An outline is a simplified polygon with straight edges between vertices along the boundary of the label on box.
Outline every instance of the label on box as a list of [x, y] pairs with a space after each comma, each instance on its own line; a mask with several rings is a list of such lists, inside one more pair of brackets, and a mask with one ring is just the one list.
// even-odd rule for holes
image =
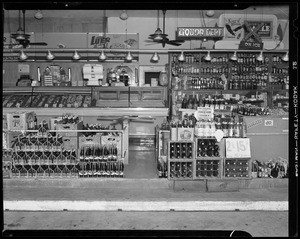
[[250, 147], [250, 139], [248, 138], [229, 138], [227, 139], [226, 140], [226, 158], [251, 158]]
[[181, 140], [192, 141], [194, 138], [194, 128], [178, 128], [178, 135], [177, 133], [178, 137], [177, 135], [178, 139], [176, 140]]

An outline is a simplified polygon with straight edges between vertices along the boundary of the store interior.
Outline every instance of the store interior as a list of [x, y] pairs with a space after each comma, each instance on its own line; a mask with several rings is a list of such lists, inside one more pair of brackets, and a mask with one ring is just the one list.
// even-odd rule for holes
[[[22, 141], [18, 134], [33, 130], [40, 131], [48, 127], [52, 133], [49, 137], [55, 138], [59, 134], [72, 138], [58, 150], [76, 150], [77, 160], [67, 162], [75, 169], [74, 164], [78, 163], [77, 173], [94, 171], [93, 161], [87, 162], [81, 154], [83, 148], [93, 147], [96, 156], [96, 145], [105, 146], [104, 140], [117, 140], [117, 147], [116, 162], [121, 161], [124, 167], [122, 177], [131, 179], [170, 178], [172, 141], [179, 140], [180, 132], [172, 133], [172, 122], [183, 123], [186, 116], [192, 121], [194, 116], [201, 124], [201, 108], [212, 107], [214, 114], [207, 122], [219, 122], [228, 116], [236, 126], [236, 136], [221, 135], [223, 139], [232, 137], [248, 139], [251, 144], [250, 154], [240, 156], [233, 162], [248, 165], [239, 176], [247, 178], [258, 177], [258, 168], [266, 167], [265, 177], [270, 177], [267, 168], [270, 163], [286, 165], [288, 159], [289, 53], [289, 5], [233, 5], [225, 9], [211, 9], [201, 6], [195, 9], [169, 9], [164, 5], [159, 9], [113, 9], [81, 3], [53, 3], [49, 6], [38, 9], [32, 5], [15, 6], [9, 2], [4, 5], [3, 16], [3, 136], [6, 142], [3, 146], [10, 154], [6, 165], [7, 177], [37, 177], [41, 162], [34, 167], [31, 160], [20, 163], [18, 152], [37, 150], [32, 142], [29, 147], [15, 149], [15, 142]], [[193, 162], [193, 179], [207, 178], [196, 172], [196, 164], [202, 165], [203, 159], [197, 154], [200, 136], [197, 122], [192, 122], [193, 160], [185, 162]], [[217, 162], [219, 168], [208, 177], [226, 178], [227, 163], [232, 163], [222, 152], [224, 144], [221, 138], [217, 144], [221, 154], [204, 162]], [[57, 165], [51, 170], [62, 176], [64, 170], [73, 171], [65, 165], [61, 167]], [[238, 130], [241, 118], [245, 125], [244, 137]], [[21, 119], [18, 126], [14, 123], [16, 111]], [[207, 133], [205, 137], [213, 140], [219, 136]], [[184, 105], [183, 100], [188, 101], [192, 106]], [[75, 131], [71, 133], [67, 130], [74, 127]], [[88, 137], [83, 130], [90, 130]], [[109, 177], [120, 177], [119, 173]], [[268, 146], [261, 147], [268, 141]]]

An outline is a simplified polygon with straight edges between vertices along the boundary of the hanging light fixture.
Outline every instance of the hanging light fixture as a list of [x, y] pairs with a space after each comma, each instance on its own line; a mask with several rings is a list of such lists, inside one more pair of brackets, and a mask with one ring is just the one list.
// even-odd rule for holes
[[185, 57], [183, 51], [181, 51], [181, 53], [178, 57], [178, 61], [182, 61], [181, 62], [185, 61]]
[[157, 62], [161, 59], [160, 58], [157, 53], [156, 51], [151, 58], [151, 61], [153, 62]]
[[207, 54], [204, 58], [204, 60], [209, 61], [211, 61], [210, 51], [209, 50]]
[[76, 49], [72, 57], [72, 59], [77, 60], [78, 60], [82, 57], [77, 53]]
[[289, 61], [289, 54], [287, 51], [286, 54], [282, 57], [282, 61], [286, 61], [285, 62]]
[[46, 59], [49, 60], [53, 60], [55, 57], [50, 51], [49, 49], [48, 52], [46, 56]]
[[230, 60], [235, 61], [237, 61], [237, 54], [235, 50], [234, 54], [230, 57]]
[[29, 56], [25, 53], [23, 52], [25, 51], [21, 50], [19, 57], [20, 60], [25, 61], [28, 57]]
[[263, 55], [262, 50], [260, 53], [256, 58], [257, 61], [263, 61]]
[[127, 60], [125, 61], [132, 61], [133, 59], [132, 55], [131, 55], [130, 51], [129, 51], [125, 59]]
[[102, 51], [99, 55], [99, 60], [104, 61], [108, 58], [107, 57], [104, 52], [103, 49]]

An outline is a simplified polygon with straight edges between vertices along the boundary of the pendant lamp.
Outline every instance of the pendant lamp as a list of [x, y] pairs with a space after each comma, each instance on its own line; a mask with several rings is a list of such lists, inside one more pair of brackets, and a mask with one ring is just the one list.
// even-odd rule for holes
[[262, 50], [260, 53], [256, 58], [257, 61], [263, 61], [263, 55]]
[[185, 57], [183, 51], [182, 51], [180, 55], [178, 57], [178, 61], [182, 61], [181, 62], [185, 61]]
[[282, 57], [282, 61], [286, 62], [289, 61], [289, 54], [287, 51], [286, 54]]
[[104, 61], [108, 58], [107, 57], [104, 52], [103, 49], [102, 51], [99, 55], [99, 60]]
[[25, 51], [21, 50], [19, 57], [20, 60], [25, 61], [28, 57], [29, 56], [25, 53], [23, 52]]
[[129, 51], [125, 59], [127, 60], [125, 61], [132, 61], [133, 59], [132, 55], [131, 55], [130, 51]]
[[160, 58], [157, 53], [156, 51], [151, 58], [151, 61], [153, 62], [157, 62], [161, 59]]
[[53, 60], [55, 57], [51, 52], [49, 49], [48, 52], [46, 56], [46, 59], [49, 60]]
[[76, 49], [72, 57], [73, 60], [78, 60], [82, 57], [77, 53]]
[[230, 57], [230, 60], [235, 61], [237, 61], [237, 54], [235, 50], [234, 54]]
[[209, 61], [211, 61], [210, 51], [209, 50], [207, 54], [204, 58], [204, 60]]

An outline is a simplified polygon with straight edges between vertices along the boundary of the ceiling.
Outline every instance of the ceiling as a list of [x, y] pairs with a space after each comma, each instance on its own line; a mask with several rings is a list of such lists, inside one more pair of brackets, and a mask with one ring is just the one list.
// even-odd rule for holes
[[[119, 17], [123, 10], [119, 9], [117, 10], [113, 9], [105, 10], [100, 9], [98, 10], [92, 10], [90, 9], [82, 10], [78, 9], [46, 9], [42, 11], [44, 18], [77, 18], [75, 17], [82, 18], [86, 17], [97, 18], [106, 16], [109, 17]], [[213, 18], [218, 18], [222, 14], [238, 13], [239, 14], [263, 14], [267, 15], [272, 14], [276, 15], [278, 19], [289, 19], [289, 5], [266, 5], [264, 6], [252, 6], [245, 9], [237, 10], [232, 10], [233, 8], [225, 10], [221, 9], [217, 10], [214, 10]], [[187, 9], [181, 10], [166, 10], [166, 18], [198, 18], [202, 16], [201, 14], [203, 13], [205, 17], [206, 10], [202, 10], [199, 8], [201, 10], [191, 10]], [[126, 10], [128, 17], [150, 18], [157, 17], [157, 10], [146, 10], [141, 8], [141, 10]], [[18, 10], [13, 9], [4, 11], [5, 17], [13, 18], [18, 16]], [[26, 18], [34, 17], [37, 10], [32, 9], [30, 10], [26, 10]], [[162, 11], [160, 11], [160, 17], [162, 17]], [[87, 11], [89, 12], [87, 15]]]

